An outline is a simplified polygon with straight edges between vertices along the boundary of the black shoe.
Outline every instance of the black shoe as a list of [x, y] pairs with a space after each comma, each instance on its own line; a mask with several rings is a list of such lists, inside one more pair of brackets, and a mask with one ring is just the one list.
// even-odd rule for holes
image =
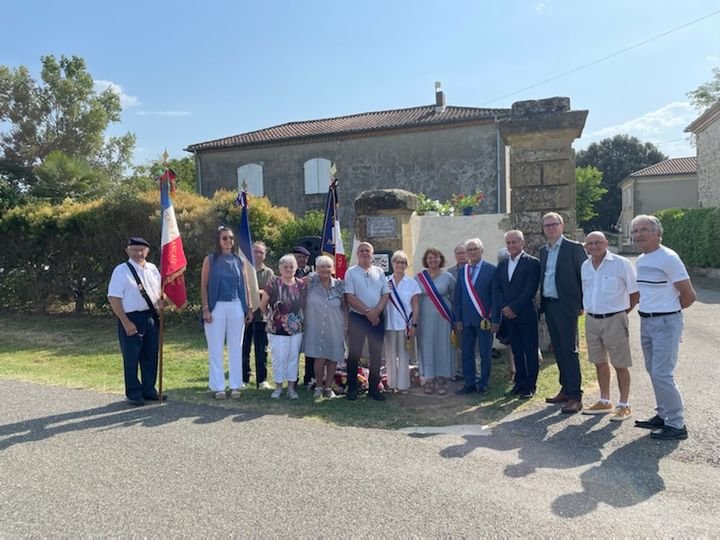
[[145, 405], [145, 399], [141, 398], [137, 398], [133, 399], [128, 398], [128, 403], [133, 406], [139, 407]]
[[477, 390], [475, 386], [465, 386], [460, 389], [455, 391], [455, 394], [460, 395], [468, 394], [473, 393]]
[[379, 392], [370, 392], [369, 395], [370, 398], [376, 401], [385, 401], [386, 399], [383, 393]]
[[482, 395], [484, 395], [488, 393], [488, 388], [479, 384], [478, 384], [476, 388], [477, 388], [477, 392]]
[[686, 427], [684, 426], [681, 428], [676, 428], [669, 426], [665, 425], [661, 428], [651, 432], [651, 437], [655, 439], [664, 440], [684, 440], [688, 438], [688, 433]]
[[653, 429], [653, 430], [664, 427], [665, 423], [663, 419], [657, 415], [647, 420], [635, 420], [635, 427], [647, 429]]
[[358, 395], [357, 390], [348, 390], [346, 394], [346, 399], [350, 401], [354, 401], [356, 400]]
[[167, 395], [163, 394], [161, 398], [160, 395], [156, 394], [152, 396], [146, 396], [143, 398], [147, 401], [167, 401]]
[[522, 391], [518, 393], [519, 397], [519, 398], [524, 400], [533, 398], [534, 392], [530, 391]]

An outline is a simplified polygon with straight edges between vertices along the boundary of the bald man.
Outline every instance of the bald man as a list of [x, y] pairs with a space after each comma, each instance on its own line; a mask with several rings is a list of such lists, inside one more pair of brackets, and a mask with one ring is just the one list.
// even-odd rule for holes
[[[590, 256], [583, 264], [581, 270], [583, 293], [583, 306], [586, 313], [585, 327], [589, 361], [595, 365], [600, 389], [600, 398], [595, 404], [583, 411], [584, 414], [610, 414], [610, 421], [624, 421], [632, 415], [629, 402], [631, 357], [627, 314], [637, 305], [640, 296], [634, 268], [628, 259], [612, 253], [608, 249], [608, 240], [602, 232], [596, 231], [586, 235], [585, 249]], [[610, 363], [615, 370], [619, 389], [619, 401], [615, 409], [610, 399]]]

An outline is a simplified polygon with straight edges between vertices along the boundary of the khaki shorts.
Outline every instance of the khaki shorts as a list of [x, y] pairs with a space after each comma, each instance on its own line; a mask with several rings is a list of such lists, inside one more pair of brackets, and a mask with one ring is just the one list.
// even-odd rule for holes
[[628, 319], [626, 312], [622, 312], [608, 318], [600, 319], [586, 315], [586, 339], [588, 350], [588, 360], [594, 364], [608, 363], [608, 356], [612, 366], [616, 368], [627, 368], [632, 366], [632, 361], [629, 342]]

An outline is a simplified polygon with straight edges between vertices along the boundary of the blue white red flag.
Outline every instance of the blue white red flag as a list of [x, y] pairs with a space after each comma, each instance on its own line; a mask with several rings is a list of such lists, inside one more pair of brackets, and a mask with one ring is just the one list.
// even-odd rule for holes
[[234, 203], [235, 208], [239, 206], [242, 208], [241, 213], [240, 225], [238, 235], [238, 240], [237, 245], [247, 261], [255, 268], [255, 263], [252, 248], [253, 241], [249, 222], [249, 205], [247, 191], [243, 189], [238, 195]]
[[337, 209], [339, 205], [337, 191], [337, 185], [338, 181], [334, 176], [335, 166], [330, 170], [333, 177], [331, 181], [326, 202], [325, 213], [321, 243], [321, 250], [323, 254], [329, 256], [335, 260], [335, 271], [336, 277], [343, 279], [347, 268], [347, 261], [341, 234], [340, 222], [337, 216]]
[[171, 195], [175, 190], [175, 173], [168, 167], [159, 178], [160, 182], [162, 221], [161, 246], [161, 274], [163, 291], [167, 297], [176, 307], [180, 308], [186, 303], [187, 299], [184, 277], [187, 263], [172, 201]]

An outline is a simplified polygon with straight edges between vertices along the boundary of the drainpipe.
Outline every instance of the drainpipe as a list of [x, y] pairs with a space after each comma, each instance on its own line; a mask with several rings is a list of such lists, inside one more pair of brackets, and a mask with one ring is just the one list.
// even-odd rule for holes
[[195, 158], [195, 162], [197, 181], [197, 186], [198, 194], [203, 195], [202, 184], [202, 173], [200, 156], [197, 152], [193, 152]]
[[[497, 116], [495, 116], [496, 134], [496, 151], [497, 185], [497, 214], [503, 213], [505, 212], [501, 212], [501, 175], [500, 152], [500, 139], [499, 128], [497, 124]], [[504, 194], [507, 200], [508, 193]], [[507, 201], [505, 206], [507, 209]]]

